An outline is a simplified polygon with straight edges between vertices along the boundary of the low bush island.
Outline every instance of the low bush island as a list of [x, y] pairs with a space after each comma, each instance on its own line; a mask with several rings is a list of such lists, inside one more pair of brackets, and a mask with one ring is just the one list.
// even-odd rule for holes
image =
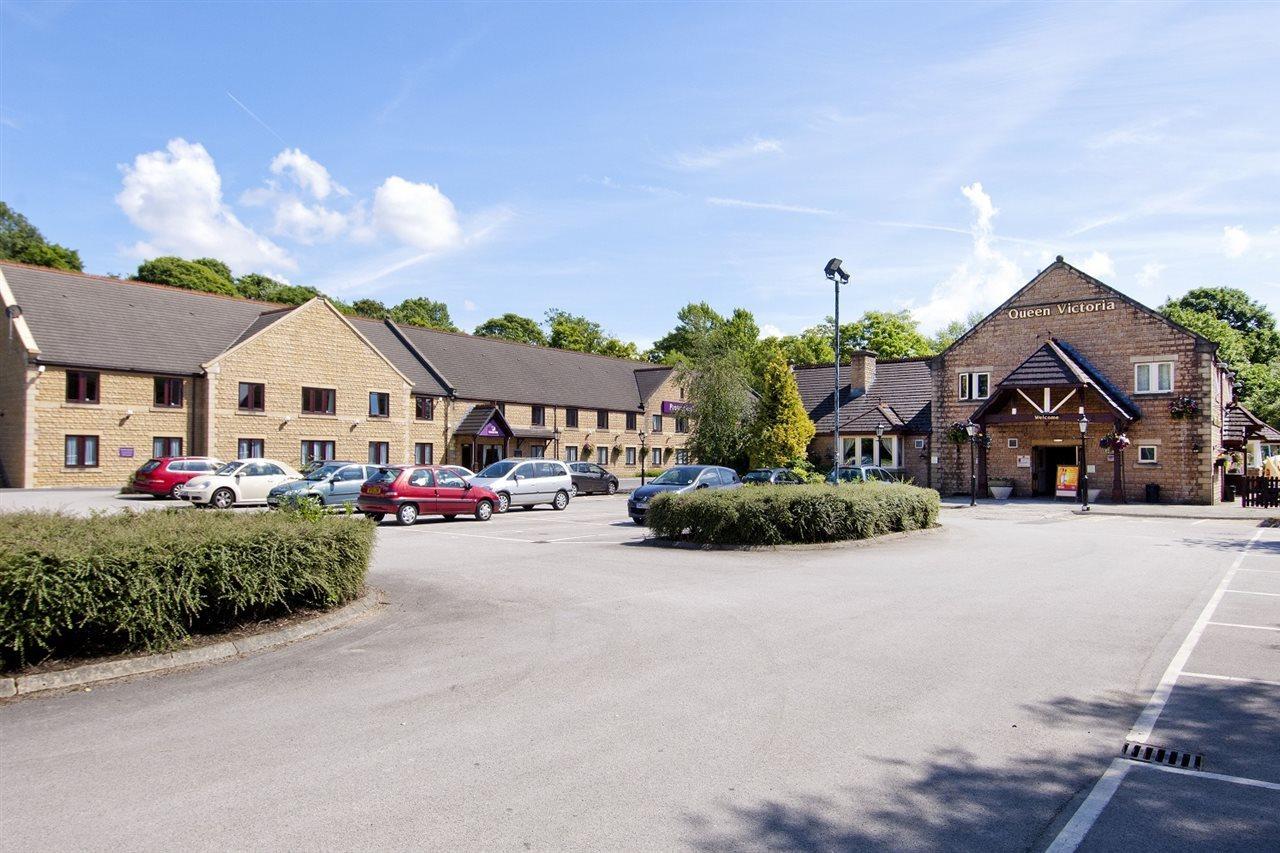
[[744, 545], [748, 546], [830, 542], [866, 538], [887, 533], [927, 528], [936, 524], [940, 509], [938, 492], [906, 484], [868, 483], [857, 485], [752, 486], [729, 490], [702, 490], [691, 493], [658, 495], [649, 507], [647, 524], [658, 537], [708, 544]]
[[366, 519], [309, 516], [287, 512], [248, 514], [185, 510], [168, 510], [80, 517], [34, 512], [0, 514], [0, 664], [5, 670], [46, 657], [163, 650], [174, 647], [193, 634], [220, 631], [241, 623], [283, 615], [297, 608], [330, 608], [350, 601], [361, 594], [372, 550], [375, 526]]

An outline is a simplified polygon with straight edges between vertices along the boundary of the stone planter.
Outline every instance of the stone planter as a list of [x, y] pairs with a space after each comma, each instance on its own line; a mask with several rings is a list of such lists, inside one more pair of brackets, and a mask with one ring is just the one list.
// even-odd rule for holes
[[997, 500], [1007, 500], [1011, 495], [1013, 490], [1013, 486], [1002, 486], [990, 485], [989, 490], [992, 497]]

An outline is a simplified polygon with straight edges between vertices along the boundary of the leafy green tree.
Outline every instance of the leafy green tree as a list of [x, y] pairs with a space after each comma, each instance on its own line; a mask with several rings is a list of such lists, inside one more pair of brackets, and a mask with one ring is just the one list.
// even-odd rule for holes
[[61, 245], [48, 242], [43, 235], [27, 218], [0, 200], [0, 260], [8, 260], [35, 265], [82, 272], [83, 266], [78, 252]]
[[775, 467], [805, 460], [807, 448], [816, 430], [802, 402], [794, 376], [781, 351], [777, 349], [765, 366], [761, 393], [756, 404], [747, 440], [747, 447], [752, 467]]
[[610, 355], [623, 358], [639, 358], [639, 353], [634, 344], [622, 341], [607, 334], [599, 323], [589, 320], [583, 316], [571, 314], [561, 309], [552, 308], [546, 313], [546, 322], [550, 332], [548, 343], [552, 347], [574, 351]]
[[356, 300], [351, 303], [351, 310], [355, 315], [368, 318], [380, 320], [386, 319], [390, 317], [390, 310], [380, 301], [368, 298], [362, 298]]
[[162, 284], [194, 290], [234, 296], [239, 294], [233, 281], [220, 275], [207, 265], [172, 256], [164, 256], [145, 261], [139, 265], [134, 277], [138, 280]]
[[1280, 430], [1280, 357], [1267, 364], [1250, 364], [1243, 368], [1238, 375], [1243, 391], [1241, 400], [1244, 406], [1264, 421]]
[[933, 335], [930, 340], [931, 347], [937, 352], [944, 351], [969, 330], [987, 316], [982, 311], [972, 311], [962, 320], [953, 320]]
[[459, 331], [452, 321], [446, 304], [423, 297], [407, 298], [390, 310], [390, 319], [398, 323], [448, 331]]
[[1204, 287], [1190, 290], [1180, 298], [1167, 300], [1160, 310], [1167, 314], [1167, 309], [1178, 308], [1209, 314], [1219, 318], [1243, 334], [1263, 329], [1275, 329], [1275, 318], [1264, 305], [1250, 298], [1247, 293], [1239, 289], [1222, 287]]
[[[243, 297], [289, 305], [300, 305], [322, 294], [314, 288], [298, 285], [289, 285], [261, 274], [249, 273], [235, 280], [236, 291]], [[345, 307], [336, 301], [332, 300], [336, 306]]]
[[228, 265], [221, 261], [213, 258], [206, 258], [193, 259], [192, 263], [204, 266], [224, 280], [234, 283], [234, 277]]
[[1219, 345], [1218, 356], [1233, 369], [1238, 370], [1249, 363], [1245, 342], [1244, 335], [1224, 320], [1210, 313], [1167, 304], [1161, 311], [1166, 317]]
[[650, 357], [653, 361], [663, 363], [676, 363], [689, 357], [711, 332], [726, 322], [725, 318], [704, 302], [687, 304], [677, 312], [677, 323], [671, 332], [654, 342]]
[[877, 353], [878, 357], [888, 359], [934, 355], [933, 344], [918, 330], [918, 324], [911, 316], [909, 310], [897, 312], [868, 311], [852, 326], [852, 348], [870, 350]]
[[605, 339], [598, 352], [602, 355], [631, 360], [639, 360], [641, 356], [637, 346], [631, 342], [624, 342], [619, 339], [610, 337]]
[[502, 339], [534, 345], [545, 346], [548, 338], [536, 320], [509, 312], [497, 317], [491, 318], [475, 328], [474, 335]]

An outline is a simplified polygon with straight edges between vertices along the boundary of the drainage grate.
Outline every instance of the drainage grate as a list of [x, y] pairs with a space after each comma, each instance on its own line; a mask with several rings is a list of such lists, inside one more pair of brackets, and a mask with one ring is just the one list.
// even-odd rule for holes
[[1149, 763], [1154, 763], [1191, 770], [1201, 770], [1203, 763], [1203, 754], [1175, 750], [1162, 746], [1126, 741], [1122, 750], [1122, 756], [1132, 760]]

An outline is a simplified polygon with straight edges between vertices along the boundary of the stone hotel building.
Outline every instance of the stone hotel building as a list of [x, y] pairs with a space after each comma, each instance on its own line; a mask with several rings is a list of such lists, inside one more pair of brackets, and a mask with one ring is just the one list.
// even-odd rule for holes
[[295, 465], [323, 457], [382, 463], [453, 463], [476, 469], [505, 456], [553, 457], [596, 462], [623, 477], [684, 460], [689, 427], [681, 390], [669, 367], [344, 316], [321, 298], [299, 306], [281, 306], [162, 286], [0, 262], [0, 297], [7, 319], [0, 363], [0, 485], [12, 487], [119, 486], [148, 457], [160, 455], [211, 455], [219, 458], [268, 457]]

